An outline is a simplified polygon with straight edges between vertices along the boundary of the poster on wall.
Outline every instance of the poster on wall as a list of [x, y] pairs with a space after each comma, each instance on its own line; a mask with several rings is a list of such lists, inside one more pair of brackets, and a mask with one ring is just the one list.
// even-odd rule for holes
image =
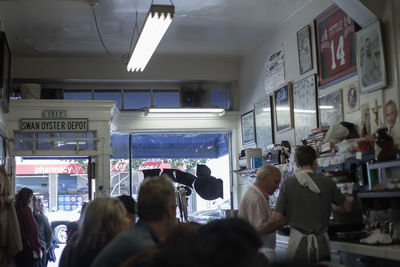
[[265, 89], [267, 93], [268, 94], [272, 93], [272, 91], [285, 82], [284, 71], [284, 53], [283, 49], [282, 49], [277, 52], [273, 54], [268, 57], [267, 58], [265, 65]]
[[291, 83], [287, 84], [274, 92], [275, 108], [276, 122], [276, 126], [277, 132], [281, 132], [293, 128], [293, 104]]
[[310, 70], [313, 69], [312, 51], [311, 40], [311, 30], [309, 25], [307, 25], [297, 32], [297, 37], [298, 51], [299, 61], [300, 73], [301, 75]]
[[345, 86], [344, 91], [344, 104], [346, 112], [346, 114], [352, 113], [359, 110], [360, 108], [360, 95], [358, 86], [358, 82], [356, 82]]
[[310, 133], [312, 129], [317, 128], [317, 105], [316, 101], [317, 97], [316, 86], [316, 81], [315, 74], [314, 74], [294, 83], [293, 88], [293, 99], [294, 113], [295, 135], [295, 144], [300, 145], [303, 143], [300, 141], [306, 139]]
[[384, 107], [384, 112], [386, 125], [388, 126], [389, 132], [388, 132], [391, 136], [393, 133], [393, 131], [392, 131], [395, 127], [399, 127], [397, 126], [398, 114], [398, 110], [397, 106], [398, 106], [394, 100], [391, 100], [387, 101]]
[[358, 70], [361, 93], [370, 92], [382, 88], [386, 86], [386, 74], [382, 40], [380, 24], [378, 21], [361, 30], [356, 34], [357, 38], [357, 56]]
[[257, 147], [260, 148], [264, 151], [266, 151], [268, 146], [274, 143], [273, 140], [273, 125], [272, 120], [271, 101], [271, 97], [267, 96], [262, 100], [255, 104], [255, 123], [256, 133]]
[[256, 142], [255, 125], [254, 114], [254, 110], [253, 110], [241, 115], [241, 121], [242, 139], [242, 143], [243, 147], [247, 147], [250, 145], [254, 145]]
[[319, 99], [319, 103], [320, 125], [322, 126], [330, 126], [334, 124], [340, 123], [343, 119], [342, 110], [342, 96], [341, 90], [337, 91], [321, 97]]
[[356, 62], [355, 39], [355, 24], [351, 17], [341, 10], [338, 6], [334, 5], [316, 18], [315, 17], [316, 46], [318, 62], [319, 88], [322, 89], [356, 74], [357, 66]]

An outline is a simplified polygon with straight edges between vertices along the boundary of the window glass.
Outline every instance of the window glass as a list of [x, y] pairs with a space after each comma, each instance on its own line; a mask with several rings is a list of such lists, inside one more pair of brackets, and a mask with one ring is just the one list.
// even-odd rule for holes
[[[77, 140], [55, 140], [54, 143], [54, 149], [57, 150], [76, 150], [76, 146]], [[76, 139], [77, 138], [77, 134], [75, 133], [54, 133], [55, 137], [63, 139], [72, 138]]]
[[94, 94], [94, 99], [97, 100], [112, 100], [116, 101], [116, 105], [117, 105], [119, 109], [122, 109], [121, 102], [121, 91], [117, 90], [113, 91], [95, 91]]
[[33, 134], [31, 133], [16, 133], [15, 136], [16, 137], [15, 148], [17, 150], [32, 150], [33, 148], [33, 141], [31, 140], [23, 140], [23, 138], [33, 138]]
[[[129, 134], [111, 134], [111, 145], [113, 153], [110, 160], [110, 196], [115, 197], [124, 194], [129, 195]], [[137, 194], [136, 189], [132, 194]]]
[[154, 91], [153, 94], [153, 104], [155, 107], [166, 108], [176, 108], [180, 107], [180, 96], [179, 91]]
[[[51, 148], [51, 142], [49, 138], [51, 137], [50, 134], [51, 133], [39, 133], [38, 136], [37, 144], [36, 149], [39, 150], [50, 150]], [[46, 140], [39, 140], [41, 139], [48, 139]]]
[[[132, 191], [136, 193], [144, 176], [143, 170], [156, 169], [160, 169], [163, 171], [167, 169], [175, 169], [196, 176], [197, 164], [205, 164], [210, 170], [212, 176], [222, 180], [223, 196], [211, 201], [206, 200], [200, 196], [205, 191], [198, 192], [195, 185], [188, 200], [188, 206], [189, 220], [201, 223], [220, 218], [220, 209], [230, 209], [229, 147], [227, 133], [184, 133], [162, 134], [132, 134]], [[206, 211], [211, 213], [203, 216], [199, 213], [201, 211]], [[208, 186], [219, 186], [214, 183]], [[183, 184], [177, 183], [178, 186]]]
[[151, 106], [151, 95], [150, 91], [124, 91], [124, 109], [140, 109], [147, 108]]
[[210, 96], [210, 101], [209, 99], [210, 107], [215, 107], [229, 109], [229, 95], [228, 91], [224, 90], [210, 90], [209, 94]]
[[[79, 150], [95, 150], [95, 145], [94, 140], [79, 140]], [[81, 133], [78, 133], [78, 137], [81, 138], [94, 138], [94, 132], [85, 132]]]
[[92, 95], [91, 91], [64, 91], [64, 99], [69, 100], [92, 100]]

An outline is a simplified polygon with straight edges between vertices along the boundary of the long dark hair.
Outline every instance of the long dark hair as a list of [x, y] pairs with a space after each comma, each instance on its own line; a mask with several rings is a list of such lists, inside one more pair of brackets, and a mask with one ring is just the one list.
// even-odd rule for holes
[[20, 189], [17, 194], [16, 199], [16, 206], [20, 206], [24, 205], [26, 206], [28, 205], [30, 200], [33, 196], [33, 191], [30, 189], [26, 187]]

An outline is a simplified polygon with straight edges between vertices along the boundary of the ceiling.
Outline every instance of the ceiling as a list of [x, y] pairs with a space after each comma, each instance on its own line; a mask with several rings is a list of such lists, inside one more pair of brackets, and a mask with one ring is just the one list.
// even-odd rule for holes
[[[93, 8], [96, 15], [101, 36], [110, 54], [105, 51], [100, 42], [95, 23], [92, 9], [87, 0], [0, 0], [0, 13], [1, 27], [6, 33], [13, 57], [74, 58], [114, 58], [127, 57], [137, 10], [137, 21], [140, 31], [152, 0], [100, 0]], [[156, 55], [213, 55], [240, 58], [266, 38], [268, 34], [310, 0], [173, 0], [175, 11], [174, 19], [171, 25], [156, 51]], [[155, 0], [153, 4], [170, 4], [170, 0]], [[133, 45], [138, 37], [135, 33], [133, 40]]]

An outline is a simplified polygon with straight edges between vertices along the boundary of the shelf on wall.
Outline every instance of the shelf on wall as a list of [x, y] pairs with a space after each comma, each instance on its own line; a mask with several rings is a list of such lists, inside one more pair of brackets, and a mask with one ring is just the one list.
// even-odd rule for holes
[[388, 190], [370, 191], [358, 192], [357, 194], [359, 198], [395, 198], [399, 197], [400, 199], [400, 189], [396, 190]]
[[394, 160], [392, 161], [377, 162], [370, 164], [369, 165], [369, 169], [376, 169], [385, 168], [400, 167], [400, 160]]

